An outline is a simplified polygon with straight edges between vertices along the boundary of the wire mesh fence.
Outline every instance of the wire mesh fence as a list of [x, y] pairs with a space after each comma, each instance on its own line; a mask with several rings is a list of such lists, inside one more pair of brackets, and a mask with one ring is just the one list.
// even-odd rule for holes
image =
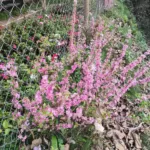
[[[73, 4], [73, 0], [8, 0], [1, 0], [0, 3], [0, 150], [18, 150], [23, 149], [23, 147], [18, 139], [18, 135], [21, 129], [17, 128], [18, 125], [14, 121], [14, 115], [15, 109], [13, 105], [12, 106], [12, 101], [16, 102], [12, 97], [13, 93], [13, 89], [10, 89], [11, 81], [11, 77], [4, 73], [5, 69], [7, 69], [11, 75], [11, 76], [15, 76], [11, 68], [13, 60], [18, 66], [18, 76], [16, 77], [21, 85], [20, 91], [22, 91], [21, 96], [25, 96], [27, 94], [32, 98], [34, 92], [36, 88], [36, 78], [33, 68], [36, 62], [36, 59], [44, 53], [46, 54], [46, 60], [52, 60], [56, 57], [60, 58], [67, 53], [67, 49], [69, 42], [70, 21], [71, 19]], [[104, 2], [100, 0], [91, 0], [89, 4], [89, 11], [95, 15], [97, 15], [102, 8], [103, 8]], [[84, 15], [85, 1], [79, 0], [77, 10], [78, 14]], [[7, 68], [4, 68], [3, 64], [7, 64]], [[35, 85], [31, 87], [31, 83]]]
[[[3, 1], [1, 3], [1, 26], [7, 26], [5, 29], [1, 30], [0, 49], [0, 63], [7, 63], [10, 58], [15, 60], [16, 63], [19, 64], [20, 72], [18, 75], [19, 80], [23, 80], [24, 95], [32, 90], [30, 87], [30, 83], [33, 82], [32, 75], [28, 77], [31, 79], [27, 79], [28, 69], [32, 67], [30, 62], [34, 61], [37, 56], [41, 55], [45, 49], [48, 57], [56, 53], [62, 54], [67, 51], [69, 24], [71, 15], [72, 7], [72, 1], [47, 1], [46, 10], [43, 11], [41, 1], [29, 1], [28, 3], [24, 3], [20, 1], [8, 1], [8, 4]], [[12, 105], [11, 100], [11, 92], [9, 88], [6, 80], [7, 76], [3, 74], [1, 70], [0, 89], [0, 103], [1, 107], [0, 114], [0, 127], [1, 131], [0, 136], [0, 150], [17, 150], [21, 149], [18, 138], [18, 134], [19, 130], [12, 120], [12, 113], [15, 111]]]

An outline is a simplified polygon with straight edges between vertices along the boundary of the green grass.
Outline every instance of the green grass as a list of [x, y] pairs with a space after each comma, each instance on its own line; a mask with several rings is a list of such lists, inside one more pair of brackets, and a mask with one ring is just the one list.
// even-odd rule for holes
[[0, 21], [8, 20], [11, 16], [12, 17], [19, 16], [21, 14], [25, 14], [28, 10], [29, 9], [28, 6], [23, 7], [22, 9], [14, 8], [12, 11], [10, 10], [0, 12]]
[[6, 12], [1, 12], [0, 15], [0, 21], [5, 20], [7, 20], [9, 18], [9, 14]]
[[108, 19], [120, 19], [120, 22], [124, 23], [123, 24], [121, 28], [120, 27], [118, 32], [122, 33], [123, 36], [128, 30], [131, 30], [132, 32], [133, 38], [133, 42], [137, 43], [137, 44], [142, 52], [143, 51], [144, 51], [148, 49], [148, 47], [146, 43], [146, 40], [144, 35], [140, 30], [138, 27], [135, 16], [134, 16], [124, 2], [124, 0], [117, 0], [116, 3], [116, 5], [109, 11], [105, 11], [103, 15]]

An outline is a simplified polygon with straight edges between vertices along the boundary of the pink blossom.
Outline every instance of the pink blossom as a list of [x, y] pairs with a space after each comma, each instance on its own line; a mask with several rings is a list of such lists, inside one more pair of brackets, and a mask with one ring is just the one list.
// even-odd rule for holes
[[5, 74], [0, 74], [1, 77], [5, 80], [7, 80], [9, 77]]
[[26, 58], [28, 62], [30, 59], [30, 57], [28, 56]]
[[17, 48], [16, 44], [13, 44], [13, 49], [17, 49]]
[[31, 36], [31, 41], [33, 41], [33, 43], [35, 39], [34, 35], [32, 38]]
[[80, 32], [74, 32], [75, 37], [76, 36], [79, 36], [80, 34]]
[[51, 101], [53, 101], [54, 96], [53, 93], [53, 89], [54, 89], [53, 85], [49, 84], [46, 91], [46, 98]]
[[79, 65], [75, 64], [71, 66], [71, 72], [73, 73], [76, 69], [78, 66]]
[[4, 63], [0, 63], [0, 68], [1, 70], [5, 70], [6, 67], [5, 67]]
[[98, 25], [97, 30], [98, 32], [102, 32], [104, 28], [103, 25]]
[[22, 138], [22, 142], [26, 142], [25, 141], [27, 137], [26, 135]]
[[[18, 89], [19, 88], [19, 84], [18, 81], [12, 81], [11, 83], [14, 88], [14, 89]], [[12, 91], [13, 91], [13, 90], [12, 89]]]
[[58, 58], [58, 54], [53, 54], [52, 57], [52, 61], [56, 60]]
[[145, 54], [140, 56], [135, 60], [133, 61], [122, 69], [123, 70], [122, 73], [123, 76], [127, 74], [125, 73], [128, 73], [128, 71], [133, 70], [137, 65], [141, 63], [144, 58], [148, 55], [149, 55], [150, 51], [150, 50], [146, 52], [145, 53]]
[[127, 34], [127, 38], [131, 39], [132, 35], [133, 34], [129, 33]]
[[52, 19], [52, 15], [49, 15], [49, 19]]
[[82, 117], [82, 113], [83, 109], [81, 107], [76, 109], [76, 113], [74, 115], [75, 119], [76, 117], [81, 118]]
[[38, 22], [42, 25], [45, 23], [43, 22]]
[[68, 77], [64, 77], [60, 83], [60, 84], [64, 85], [69, 83]]
[[66, 113], [67, 117], [70, 119], [73, 115], [71, 111], [72, 110], [67, 110]]
[[59, 116], [65, 115], [64, 114], [64, 106], [60, 106], [57, 108], [57, 112]]
[[71, 35], [72, 31], [68, 31], [68, 35]]
[[13, 98], [12, 101], [13, 104], [16, 109], [22, 109], [22, 107], [20, 103], [19, 103], [17, 99]]
[[56, 125], [57, 130], [60, 130], [61, 128], [65, 129], [72, 128], [72, 124], [66, 124], [68, 123], [64, 124], [60, 124]]
[[31, 103], [29, 99], [27, 98], [23, 98], [22, 102], [24, 107], [28, 110], [30, 110], [31, 106]]
[[11, 70], [7, 71], [7, 72], [10, 77], [17, 77], [18, 76], [16, 71], [14, 70]]
[[43, 17], [44, 16], [40, 15], [36, 17], [39, 19], [42, 19]]
[[13, 117], [15, 120], [19, 118], [21, 115], [21, 113], [19, 112], [16, 112], [12, 113]]
[[40, 91], [37, 91], [35, 97], [35, 101], [37, 105], [41, 104], [43, 100], [42, 101], [42, 97]]
[[48, 72], [48, 68], [42, 67], [44, 68], [39, 68], [38, 71], [39, 73], [46, 74]]
[[149, 83], [150, 81], [150, 77], [147, 77], [138, 81], [139, 84]]
[[19, 139], [22, 139], [23, 137], [20, 133], [18, 136]]
[[58, 46], [63, 46], [68, 43], [67, 42], [67, 41], [60, 41], [58, 44]]
[[77, 0], [74, 0], [74, 4], [77, 5]]
[[76, 24], [80, 23], [79, 22], [79, 19], [76, 18], [75, 23]]

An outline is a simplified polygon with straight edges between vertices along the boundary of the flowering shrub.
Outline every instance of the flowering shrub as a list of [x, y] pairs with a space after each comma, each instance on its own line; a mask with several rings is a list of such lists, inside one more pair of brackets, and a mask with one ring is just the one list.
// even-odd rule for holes
[[[31, 138], [30, 133], [33, 139], [41, 136], [39, 132], [44, 135], [47, 135], [47, 132], [59, 131], [63, 133], [64, 129], [73, 129], [77, 126], [81, 126], [84, 127], [91, 124], [97, 123], [95, 112], [97, 103], [105, 103], [105, 105], [108, 110], [115, 109], [117, 104], [130, 88], [139, 84], [143, 84], [150, 81], [150, 77], [144, 77], [145, 74], [149, 69], [150, 62], [144, 66], [140, 67], [141, 62], [150, 54], [150, 51], [147, 51], [138, 58], [127, 65], [124, 64], [124, 58], [129, 45], [122, 43], [119, 56], [114, 57], [115, 49], [109, 42], [109, 38], [106, 36], [107, 32], [103, 24], [97, 24], [93, 21], [91, 21], [91, 30], [94, 34], [87, 46], [86, 43], [86, 38], [80, 32], [78, 43], [76, 43], [75, 37], [75, 31], [71, 30], [70, 36], [71, 36], [70, 44], [68, 48], [69, 52], [66, 56], [62, 57], [60, 62], [58, 59], [58, 54], [48, 55], [46, 49], [43, 48], [41, 53], [32, 61], [28, 56], [27, 58], [30, 63], [26, 65], [23, 62], [20, 66], [14, 59], [10, 58], [8, 62], [2, 63], [0, 65], [0, 78], [7, 82], [10, 93], [10, 97], [13, 108], [13, 121], [16, 122], [19, 129], [19, 133], [18, 138], [24, 142]], [[73, 15], [72, 27], [74, 26], [76, 19], [76, 15]], [[102, 55], [103, 51], [107, 51], [105, 59], [102, 59]], [[113, 114], [109, 110], [106, 117], [111, 117]], [[37, 19], [43, 19], [40, 15]], [[45, 44], [43, 40], [40, 44]], [[17, 47], [13, 46], [14, 50]], [[112, 34], [110, 31], [108, 35]]]
[[74, 51], [71, 50], [71, 52], [59, 62], [55, 54], [50, 62], [45, 59], [46, 57], [45, 52], [34, 61], [34, 65], [32, 69], [36, 74], [31, 76], [32, 80], [33, 79], [37, 78], [38, 83], [36, 87], [35, 93], [31, 96], [21, 94], [21, 84], [19, 80], [18, 67], [14, 60], [10, 59], [8, 63], [0, 65], [2, 72], [1, 76], [5, 79], [10, 78], [11, 80], [10, 87], [12, 98], [12, 103], [14, 107], [13, 118], [17, 120], [18, 124], [21, 128], [19, 138], [24, 142], [28, 135], [24, 135], [25, 131], [28, 131], [33, 128], [47, 130], [58, 130], [68, 128], [73, 128], [75, 122], [81, 125], [85, 125], [94, 123], [94, 110], [92, 114], [87, 113], [89, 108], [94, 101], [95, 104], [102, 101], [106, 103], [106, 107], [110, 108], [115, 106], [129, 89], [134, 86], [138, 84], [143, 84], [150, 81], [150, 77], [142, 78], [145, 73], [149, 70], [149, 63], [140, 69], [133, 73], [133, 75], [129, 74], [138, 64], [140, 64], [145, 57], [150, 54], [150, 50], [146, 52], [138, 58], [129, 64], [125, 66], [123, 64], [123, 59], [125, 55], [128, 45], [122, 45], [120, 56], [117, 58], [112, 59], [113, 49], [111, 48], [108, 50], [107, 55], [104, 61], [101, 60], [102, 49], [108, 44], [108, 40], [99, 34], [103, 31], [99, 29], [102, 27], [98, 26], [95, 30], [96, 30], [95, 37], [93, 41], [90, 45], [90, 51], [86, 52], [86, 46], [83, 41], [77, 45], [73, 44]]

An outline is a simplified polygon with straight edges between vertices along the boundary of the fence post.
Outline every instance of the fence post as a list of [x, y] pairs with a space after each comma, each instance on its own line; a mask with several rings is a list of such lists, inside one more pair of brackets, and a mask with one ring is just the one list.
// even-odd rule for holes
[[77, 0], [74, 0], [73, 7], [72, 15], [71, 28], [70, 39], [69, 48], [70, 46], [70, 51], [73, 52], [74, 50], [74, 38], [75, 28], [75, 24], [77, 17], [76, 19], [77, 7]]
[[89, 17], [89, 0], [84, 0], [84, 17], [85, 25], [87, 28]]
[[43, 10], [45, 11], [46, 9], [46, 0], [41, 0]]
[[104, 0], [97, 0], [96, 4], [97, 10], [96, 9], [97, 13], [98, 14], [104, 11]]

